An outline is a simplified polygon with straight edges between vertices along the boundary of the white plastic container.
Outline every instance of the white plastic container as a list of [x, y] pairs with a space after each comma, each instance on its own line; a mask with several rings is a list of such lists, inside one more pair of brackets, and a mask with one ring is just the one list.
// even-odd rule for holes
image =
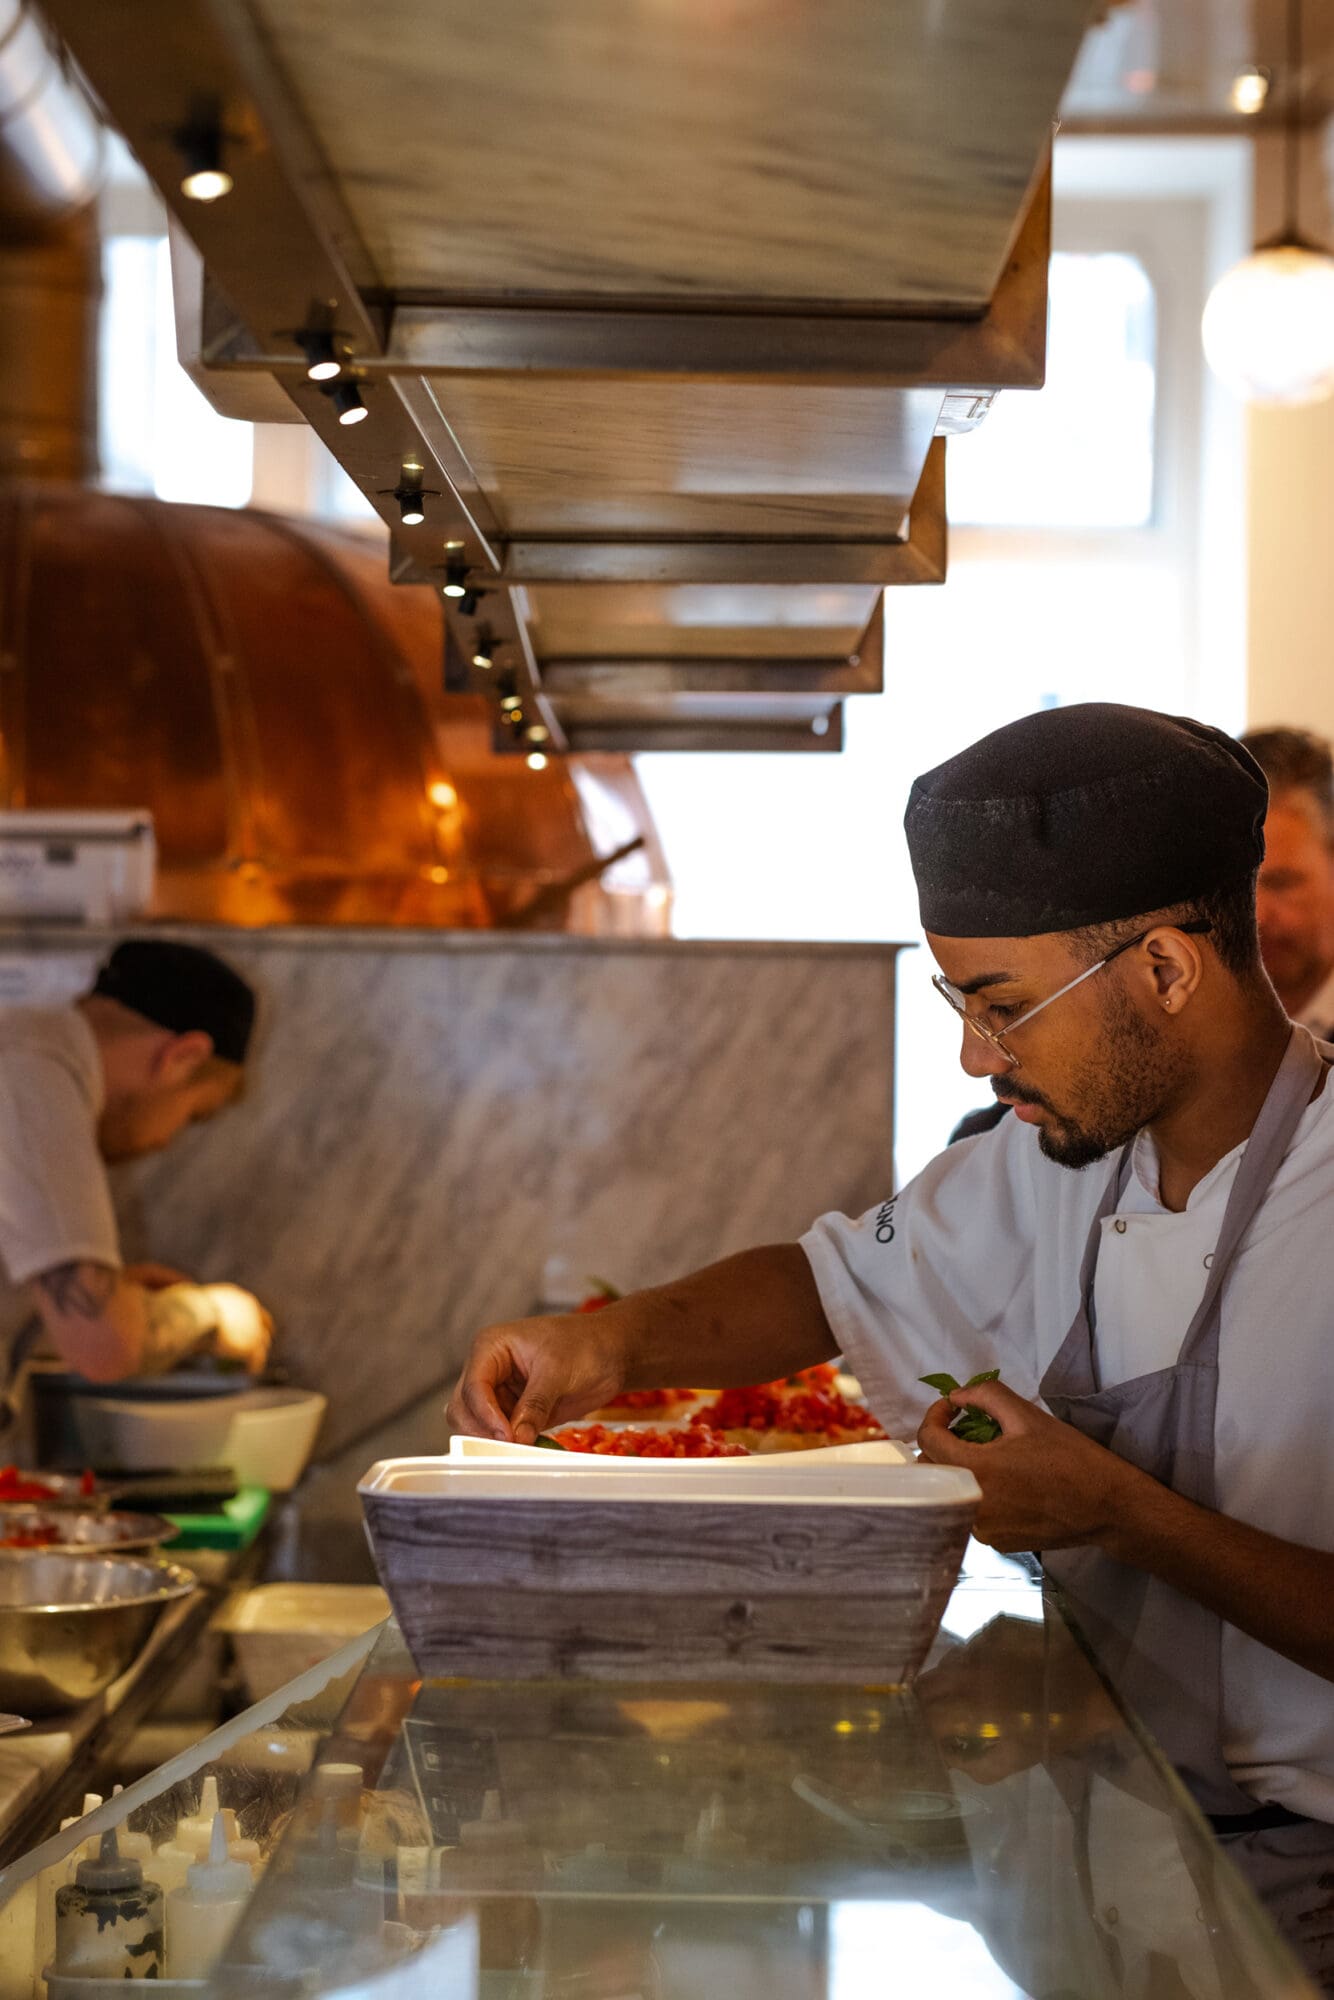
[[87, 1461], [109, 1470], [133, 1472], [225, 1465], [232, 1468], [239, 1483], [281, 1492], [294, 1488], [312, 1452], [327, 1400], [317, 1392], [285, 1388], [262, 1388], [220, 1397], [134, 1401], [109, 1396], [80, 1395], [73, 1410]]
[[273, 1583], [236, 1593], [216, 1617], [213, 1628], [229, 1637], [249, 1702], [257, 1702], [335, 1651], [342, 1643], [386, 1619], [390, 1610], [388, 1598], [379, 1586], [306, 1583]]

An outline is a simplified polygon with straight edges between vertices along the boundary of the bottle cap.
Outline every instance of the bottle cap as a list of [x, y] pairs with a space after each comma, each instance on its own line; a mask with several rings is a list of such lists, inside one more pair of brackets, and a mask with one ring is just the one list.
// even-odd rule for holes
[[179, 1821], [175, 1836], [176, 1843], [192, 1852], [196, 1859], [202, 1860], [209, 1856], [214, 1821], [221, 1810], [223, 1816], [226, 1835], [229, 1840], [237, 1836], [236, 1814], [232, 1809], [220, 1808], [216, 1776], [209, 1775], [203, 1782], [199, 1806], [195, 1813], [184, 1817]]
[[196, 1900], [206, 1902], [231, 1902], [248, 1898], [253, 1884], [252, 1872], [245, 1861], [229, 1859], [227, 1848], [227, 1832], [222, 1812], [217, 1812], [213, 1822], [208, 1859], [195, 1862], [187, 1871], [186, 1879], [187, 1891]]
[[115, 1827], [102, 1834], [98, 1856], [80, 1861], [75, 1872], [75, 1884], [81, 1889], [91, 1892], [118, 1893], [142, 1888], [144, 1884], [143, 1867], [136, 1858], [120, 1855]]
[[354, 1796], [359, 1800], [364, 1782], [364, 1774], [361, 1766], [354, 1763], [344, 1762], [330, 1762], [316, 1765], [313, 1775], [314, 1789], [323, 1796]]

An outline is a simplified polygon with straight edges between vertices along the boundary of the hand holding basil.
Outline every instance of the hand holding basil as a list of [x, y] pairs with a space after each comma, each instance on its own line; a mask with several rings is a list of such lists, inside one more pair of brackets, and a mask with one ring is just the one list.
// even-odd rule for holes
[[[949, 1426], [951, 1432], [965, 1442], [980, 1444], [992, 1441], [1001, 1434], [1001, 1424], [978, 1406], [964, 1405]], [[962, 1385], [948, 1372], [928, 1374], [918, 1379], [944, 1397], [961, 1388], [965, 1389], [999, 1379], [999, 1367], [978, 1373]]]

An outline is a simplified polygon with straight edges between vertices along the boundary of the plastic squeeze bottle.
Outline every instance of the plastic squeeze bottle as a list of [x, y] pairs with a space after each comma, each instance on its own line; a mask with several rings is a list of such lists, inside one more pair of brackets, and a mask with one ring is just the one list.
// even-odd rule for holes
[[119, 1854], [116, 1830], [111, 1828], [101, 1838], [99, 1856], [79, 1861], [74, 1882], [60, 1885], [55, 1896], [55, 1972], [65, 1976], [124, 1979], [157, 1978], [163, 1973], [163, 1897], [158, 1883], [145, 1880], [142, 1862]]
[[167, 1968], [171, 1978], [205, 1978], [211, 1973], [249, 1900], [253, 1884], [248, 1863], [228, 1858], [226, 1828], [221, 1812], [214, 1819], [209, 1858], [190, 1866], [184, 1886], [173, 1891], [167, 1898]]
[[[127, 1824], [123, 1822], [116, 1828], [120, 1856], [137, 1859], [145, 1863], [151, 1863], [153, 1853], [151, 1837], [145, 1832], [137, 1832], [130, 1830]], [[118, 1783], [113, 1786], [112, 1800], [123, 1790], [123, 1786]]]
[[[70, 1853], [65, 1869], [64, 1880], [71, 1883], [75, 1880], [75, 1870], [82, 1859], [97, 1859], [100, 1848], [100, 1836], [91, 1836]], [[62, 1823], [61, 1831], [101, 1806], [104, 1801], [101, 1794], [86, 1792], [80, 1814]]]
[[198, 1861], [210, 1857], [214, 1821], [221, 1815], [228, 1844], [239, 1837], [235, 1811], [220, 1806], [216, 1776], [210, 1775], [203, 1780], [200, 1802], [196, 1812], [179, 1820], [174, 1837], [175, 1846], [188, 1849]]
[[[93, 1843], [85, 1842], [67, 1859], [55, 1862], [37, 1877], [34, 1970], [39, 1975], [53, 1958], [55, 1949], [55, 1894], [58, 1887], [74, 1878], [74, 1870], [79, 1860], [85, 1858], [85, 1850], [93, 1851]], [[60, 1824], [61, 1834], [78, 1823], [78, 1815], [65, 1817]]]

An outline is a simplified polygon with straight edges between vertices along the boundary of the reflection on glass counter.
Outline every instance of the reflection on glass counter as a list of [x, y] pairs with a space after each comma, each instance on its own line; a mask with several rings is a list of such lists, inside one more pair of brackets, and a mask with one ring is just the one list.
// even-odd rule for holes
[[[258, 1879], [207, 1984], [174, 1984], [169, 1893], [163, 1994], [207, 1991], [219, 2000], [363, 2000], [697, 2000], [882, 2000], [887, 1992], [928, 1990], [958, 2000], [1301, 2000], [1317, 1991], [1164, 1763], [1111, 1695], [1051, 1593], [1022, 1565], [974, 1547], [928, 1666], [912, 1688], [421, 1681], [393, 1623], [385, 1624], [361, 1667], [308, 1698], [240, 1718], [180, 1776], [169, 1768], [125, 1794], [147, 1879], [183, 1861], [170, 1850], [200, 1845], [215, 1802], [236, 1815], [214, 1844], [236, 1840]], [[69, 1871], [73, 1834], [61, 1859], [0, 1904], [0, 2000], [94, 2000], [110, 1983], [39, 1976], [53, 1949], [43, 1896]], [[1330, 1861], [1307, 1850], [1304, 1866], [1271, 1867], [1260, 1886], [1281, 1922], [1314, 1954], [1329, 1923], [1314, 1878]]]
[[1293, 2000], [1314, 1990], [1165, 1768], [1125, 1719], [1050, 1597], [1026, 1571], [981, 1552], [957, 1590], [932, 1662], [913, 1689], [419, 1682], [394, 1626], [387, 1626], [320, 1760], [361, 1761], [366, 1789], [338, 1811], [306, 1791], [215, 1977], [217, 1995], [441, 1994], [452, 2000], [695, 2000], [878, 2000], [888, 1989], [930, 1987], [954, 2000], [1142, 1995], [1144, 2000]]

